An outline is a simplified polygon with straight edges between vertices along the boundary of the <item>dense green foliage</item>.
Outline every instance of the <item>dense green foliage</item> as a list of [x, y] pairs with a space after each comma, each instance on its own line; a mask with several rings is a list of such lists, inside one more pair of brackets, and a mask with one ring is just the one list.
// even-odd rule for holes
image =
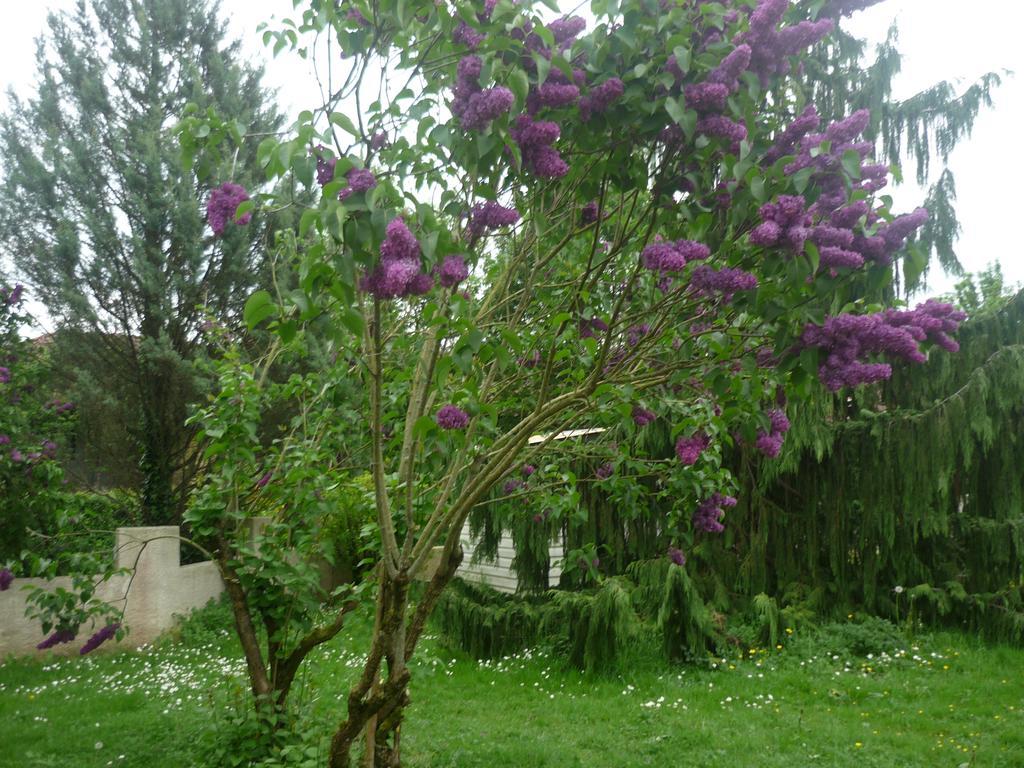
[[[75, 400], [88, 412], [78, 437], [80, 457], [115, 482], [132, 482], [141, 493], [144, 518], [149, 524], [177, 522], [196, 467], [196, 452], [190, 448], [191, 432], [184, 427], [187, 405], [202, 389], [192, 362], [203, 343], [204, 306], [218, 322], [231, 324], [249, 293], [259, 284], [264, 255], [256, 246], [262, 230], [235, 228], [220, 240], [204, 232], [203, 189], [190, 168], [182, 168], [178, 145], [168, 130], [190, 101], [225, 114], [243, 130], [272, 131], [279, 122], [267, 93], [260, 86], [261, 72], [241, 63], [238, 43], [225, 44], [226, 24], [207, 0], [88, 0], [71, 13], [50, 15], [48, 33], [38, 47], [38, 93], [26, 102], [12, 96], [10, 111], [0, 119], [3, 177], [0, 189], [0, 245], [58, 326], [57, 367], [73, 384]], [[256, 150], [244, 147], [223, 169], [251, 181]], [[117, 425], [92, 429], [105, 418]], [[139, 467], [128, 474], [125, 464]]]

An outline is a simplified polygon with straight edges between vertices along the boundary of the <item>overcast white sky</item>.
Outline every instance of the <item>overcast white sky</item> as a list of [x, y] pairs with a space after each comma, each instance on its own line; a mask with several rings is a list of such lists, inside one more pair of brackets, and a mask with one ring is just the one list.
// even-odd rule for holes
[[[1024, 4], [1017, 0], [976, 0], [968, 6], [959, 0], [889, 0], [845, 22], [854, 33], [875, 41], [882, 40], [893, 18], [899, 19], [900, 49], [904, 55], [903, 73], [897, 84], [898, 96], [906, 96], [943, 78], [966, 85], [986, 71], [1009, 69], [1020, 74], [1007, 78], [995, 95], [995, 109], [980, 117], [973, 135], [952, 156], [950, 164], [957, 178], [959, 198], [958, 209], [964, 229], [957, 252], [968, 271], [977, 271], [993, 260], [1000, 261], [1009, 282], [1024, 282], [1024, 253], [1016, 236], [1023, 215], [1020, 188], [1024, 183], [1024, 159], [1020, 137], [1024, 127], [1024, 48], [1018, 40], [1024, 16]], [[256, 28], [260, 21], [292, 14], [292, 0], [222, 0], [222, 11], [229, 16], [235, 35], [242, 38], [250, 57], [266, 62], [268, 85], [278, 88], [283, 106], [293, 114], [312, 103], [317, 93], [304, 63], [286, 54], [278, 61], [263, 50]], [[19, 34], [8, 34], [0, 51], [0, 90], [5, 93], [11, 85], [23, 96], [31, 95], [34, 81], [34, 38], [43, 31], [48, 10], [72, 10], [76, 0], [0, 0], [5, 23]], [[898, 211], [911, 210], [923, 200], [924, 192], [909, 182], [893, 192]], [[949, 290], [953, 283], [934, 272], [929, 293]]]

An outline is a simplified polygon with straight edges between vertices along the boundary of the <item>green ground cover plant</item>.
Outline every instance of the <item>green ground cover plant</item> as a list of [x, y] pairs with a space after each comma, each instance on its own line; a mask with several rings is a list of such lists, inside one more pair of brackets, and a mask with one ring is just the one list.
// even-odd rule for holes
[[[914, 635], [854, 615], [845, 622], [785, 633], [774, 647], [745, 646], [689, 664], [669, 666], [638, 651], [626, 674], [586, 675], [572, 669], [550, 650], [534, 649], [482, 662], [450, 649], [430, 630], [416, 659], [411, 698], [431, 704], [411, 709], [403, 733], [408, 736], [407, 764], [419, 768], [514, 768], [550, 766], [807, 766], [1024, 766], [1024, 651], [953, 633]], [[82, 659], [6, 660], [0, 667], [0, 717], [6, 725], [0, 766], [27, 768], [73, 764], [81, 768], [243, 765], [248, 707], [244, 663], [229, 627], [227, 607], [217, 605], [184, 624], [178, 635], [134, 653], [99, 654]], [[317, 648], [296, 694], [304, 728], [270, 765], [322, 766], [333, 724], [333, 692], [353, 678], [365, 661], [345, 642]], [[369, 636], [370, 624], [357, 616], [344, 633]]]

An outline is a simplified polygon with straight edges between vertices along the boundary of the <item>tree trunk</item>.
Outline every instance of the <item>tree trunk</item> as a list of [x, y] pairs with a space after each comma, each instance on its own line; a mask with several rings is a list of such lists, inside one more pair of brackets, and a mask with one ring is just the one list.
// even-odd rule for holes
[[[390, 578], [384, 569], [379, 569], [378, 609], [380, 618], [361, 677], [352, 687], [349, 694], [347, 719], [341, 723], [332, 740], [329, 762], [330, 768], [350, 768], [352, 748], [369, 722], [374, 721], [373, 768], [401, 768], [400, 737], [405, 708], [410, 704], [408, 688], [410, 675], [407, 664], [425, 627], [426, 621], [441, 594], [453, 577], [464, 555], [456, 539], [445, 550], [438, 567], [414, 611], [410, 612], [408, 594], [409, 576], [405, 572]], [[386, 679], [379, 681], [385, 663], [387, 671]]]

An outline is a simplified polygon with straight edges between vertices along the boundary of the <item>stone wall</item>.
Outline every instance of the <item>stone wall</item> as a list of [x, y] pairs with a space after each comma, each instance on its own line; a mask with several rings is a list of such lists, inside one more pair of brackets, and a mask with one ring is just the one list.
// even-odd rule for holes
[[[179, 530], [176, 526], [118, 528], [115, 543], [115, 564], [131, 569], [133, 573], [118, 575], [99, 586], [96, 596], [124, 611], [124, 623], [130, 630], [121, 645], [132, 647], [148, 643], [173, 626], [177, 616], [183, 615], [219, 596], [224, 588], [214, 562], [204, 562], [181, 566]], [[44, 654], [34, 648], [44, 637], [39, 623], [25, 617], [27, 591], [23, 587], [40, 585], [51, 589], [71, 587], [71, 578], [60, 577], [54, 580], [30, 579], [15, 579], [9, 590], [0, 593], [0, 656], [11, 654]], [[96, 628], [82, 627], [75, 641], [54, 647], [53, 653], [74, 654]]]

